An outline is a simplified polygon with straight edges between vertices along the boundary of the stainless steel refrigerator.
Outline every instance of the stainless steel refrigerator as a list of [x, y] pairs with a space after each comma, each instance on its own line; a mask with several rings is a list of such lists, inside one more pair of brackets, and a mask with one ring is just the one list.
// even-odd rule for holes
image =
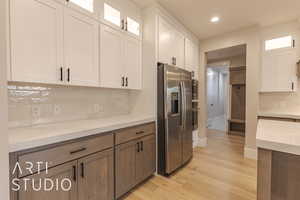
[[189, 72], [180, 68], [164, 64], [158, 64], [157, 93], [158, 135], [158, 173], [162, 175], [169, 175], [189, 161], [192, 157], [193, 151], [192, 142], [193, 120], [192, 95], [192, 74]]

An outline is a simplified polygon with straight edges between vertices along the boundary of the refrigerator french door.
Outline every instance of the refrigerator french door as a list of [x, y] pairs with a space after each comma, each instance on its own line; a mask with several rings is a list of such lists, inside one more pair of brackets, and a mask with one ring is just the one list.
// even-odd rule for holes
[[193, 115], [192, 104], [192, 76], [190, 72], [176, 67], [163, 64], [158, 64], [157, 104], [158, 124], [158, 173], [162, 175], [168, 175], [170, 174], [182, 166], [190, 160], [192, 156], [192, 136], [193, 126], [192, 119]]

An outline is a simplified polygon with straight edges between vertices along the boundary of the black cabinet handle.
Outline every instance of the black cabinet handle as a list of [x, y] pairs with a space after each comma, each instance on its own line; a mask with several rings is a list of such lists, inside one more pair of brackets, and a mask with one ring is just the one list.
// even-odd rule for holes
[[128, 87], [128, 77], [126, 77], [126, 85], [124, 86]]
[[122, 77], [122, 84], [121, 84], [123, 88], [125, 85], [125, 77]]
[[70, 82], [70, 68], [68, 68], [67, 71], [67, 81]]
[[60, 70], [60, 81], [63, 81], [63, 67], [61, 67]]
[[125, 25], [125, 31], [128, 31], [128, 22], [126, 20]]
[[137, 152], [140, 152], [140, 143], [138, 141], [137, 146]]
[[146, 132], [144, 131], [140, 131], [135, 133], [137, 134], [135, 135], [143, 134]]
[[77, 180], [77, 173], [76, 166], [73, 166], [73, 179], [75, 183]]
[[125, 20], [123, 18], [121, 21], [121, 29], [124, 30], [125, 30]]
[[141, 145], [141, 151], [145, 150], [144, 149], [143, 143], [144, 144], [142, 140]]
[[292, 90], [294, 90], [294, 82], [292, 82]]
[[87, 150], [87, 148], [80, 148], [82, 149], [75, 150], [70, 152], [71, 155], [74, 154]]
[[85, 163], [81, 163], [81, 176], [83, 179], [85, 175], [84, 164]]

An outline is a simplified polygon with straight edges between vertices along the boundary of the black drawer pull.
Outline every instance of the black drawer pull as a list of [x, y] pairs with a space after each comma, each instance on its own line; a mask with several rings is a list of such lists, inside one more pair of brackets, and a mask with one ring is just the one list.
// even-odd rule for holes
[[137, 152], [140, 152], [140, 143], [138, 141], [137, 146]]
[[76, 166], [73, 166], [73, 179], [75, 183], [77, 180], [77, 173]]
[[137, 134], [136, 135], [144, 134], [146, 132], [144, 131], [140, 131], [135, 133]]
[[81, 163], [81, 176], [83, 179], [85, 175], [83, 174], [85, 174], [84, 163]]
[[70, 152], [70, 154], [74, 154], [87, 150], [87, 148], [80, 148], [82, 149], [75, 150]]

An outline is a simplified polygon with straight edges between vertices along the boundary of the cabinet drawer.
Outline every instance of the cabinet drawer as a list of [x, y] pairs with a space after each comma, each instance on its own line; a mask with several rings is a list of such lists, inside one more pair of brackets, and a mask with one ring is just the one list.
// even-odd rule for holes
[[152, 134], [155, 134], [155, 123], [150, 123], [152, 124], [147, 124], [130, 128], [125, 129], [121, 130], [116, 133], [116, 143], [117, 145], [142, 137]]
[[[47, 149], [35, 152], [21, 155], [17, 158], [23, 173], [18, 176], [23, 177], [31, 173], [26, 169], [28, 166], [28, 161], [34, 164], [32, 172], [36, 173], [38, 168], [37, 162], [48, 162], [48, 166], [51, 167], [59, 165], [65, 163], [69, 161], [74, 160], [93, 153], [101, 151], [105, 149], [112, 148], [113, 146], [113, 134], [108, 134], [110, 135], [106, 135], [88, 139], [84, 139], [77, 141], [73, 143], [65, 144]], [[45, 169], [45, 165], [41, 165], [41, 170]]]

